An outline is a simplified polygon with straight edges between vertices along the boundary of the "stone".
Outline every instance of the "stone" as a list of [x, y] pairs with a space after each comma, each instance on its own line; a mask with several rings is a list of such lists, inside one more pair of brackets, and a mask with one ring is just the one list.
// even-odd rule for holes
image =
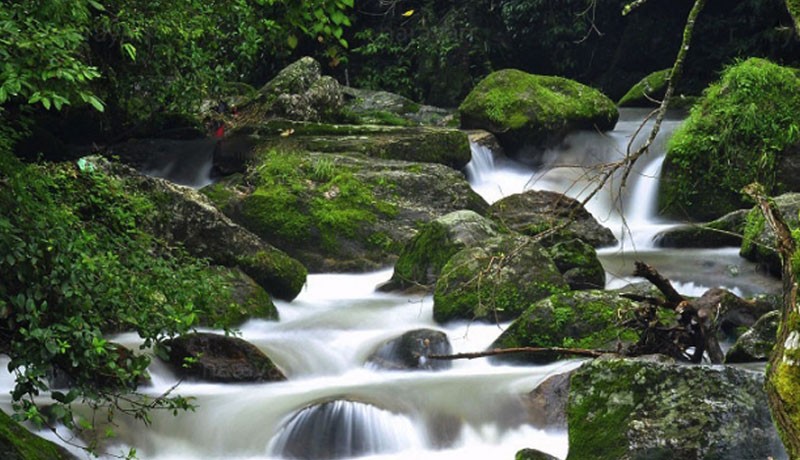
[[532, 190], [506, 197], [492, 204], [489, 210], [488, 217], [513, 230], [526, 235], [535, 236], [542, 232], [557, 226], [567, 224], [564, 229], [542, 243], [546, 244], [571, 238], [579, 238], [596, 248], [617, 245], [617, 239], [609, 229], [599, 224], [595, 218], [576, 200], [560, 193], [548, 191], [536, 191]]
[[465, 248], [453, 255], [443, 268], [434, 290], [434, 320], [441, 323], [457, 320], [497, 322], [514, 319], [535, 302], [554, 293], [568, 291], [568, 286], [544, 248], [532, 239], [522, 235], [503, 235], [486, 240], [478, 246]]
[[654, 239], [655, 247], [668, 248], [707, 248], [736, 247], [741, 246], [748, 210], [737, 210], [708, 223], [688, 224], [677, 226], [661, 232]]
[[[555, 294], [532, 304], [509, 326], [500, 335], [489, 347], [489, 349], [504, 349], [526, 347], [553, 347], [578, 348], [615, 351], [638, 341], [638, 335], [633, 331], [620, 325], [637, 304], [630, 300], [610, 292], [599, 290], [573, 291]], [[516, 353], [491, 357], [493, 362], [523, 363], [537, 364], [572, 358], [554, 353]]]
[[614, 102], [597, 90], [565, 78], [552, 76], [532, 75], [512, 68], [494, 72], [479, 82], [458, 108], [462, 127], [469, 129], [484, 129], [497, 135], [501, 143], [509, 154], [517, 156], [522, 149], [530, 149], [534, 154], [541, 153], [544, 149], [558, 144], [568, 132], [583, 129], [598, 129], [602, 131], [612, 130], [618, 120], [618, 112]]
[[606, 272], [598, 257], [595, 249], [590, 245], [579, 239], [573, 239], [559, 242], [546, 249], [566, 281], [572, 290], [604, 289], [606, 284]]
[[191, 333], [168, 340], [163, 343], [169, 358], [167, 362], [173, 370], [182, 378], [189, 378], [202, 381], [228, 383], [267, 382], [287, 380], [281, 370], [260, 350], [254, 345], [239, 338], [209, 333]]
[[780, 311], [774, 311], [764, 315], [749, 329], [741, 335], [730, 349], [726, 352], [725, 359], [725, 363], [740, 363], [762, 361], [768, 360], [776, 341], [778, 328], [780, 321]]
[[343, 91], [345, 95], [345, 110], [358, 118], [358, 124], [380, 124], [404, 126], [425, 125], [441, 125], [452, 117], [453, 111], [441, 108], [419, 104], [403, 96], [385, 91], [380, 91], [343, 87]]
[[498, 225], [473, 211], [459, 210], [442, 216], [422, 226], [413, 238], [405, 244], [395, 265], [392, 279], [380, 289], [386, 291], [397, 289], [418, 287], [429, 288], [435, 284], [444, 266], [454, 254], [465, 248], [478, 245], [485, 240], [499, 235]]
[[448, 360], [427, 359], [427, 355], [448, 355], [452, 353], [452, 348], [447, 336], [444, 332], [427, 329], [418, 329], [407, 332], [396, 338], [388, 340], [379, 346], [367, 359], [367, 365], [374, 368], [389, 370], [444, 370], [452, 367], [452, 362]]
[[529, 414], [530, 423], [535, 427], [542, 430], [567, 430], [567, 424], [566, 411], [570, 385], [570, 379], [572, 371], [549, 376], [523, 398], [523, 402]]
[[208, 198], [198, 191], [162, 179], [145, 176], [126, 166], [96, 157], [87, 157], [87, 161], [96, 167], [123, 180], [132, 191], [149, 195], [154, 201], [160, 204], [154, 211], [153, 219], [148, 223], [152, 233], [174, 245], [182, 245], [192, 256], [209, 259], [214, 264], [230, 267], [238, 267], [272, 295], [279, 299], [290, 300], [297, 296], [305, 283], [307, 271], [302, 264], [232, 221], [216, 208]]
[[52, 442], [34, 434], [17, 422], [4, 412], [0, 410], [0, 458], [7, 460], [77, 460], [77, 458], [62, 447]]
[[527, 448], [519, 451], [515, 454], [515, 460], [559, 460], [558, 458], [542, 452], [538, 450], [534, 449]]
[[[767, 224], [762, 212], [758, 207], [754, 207], [748, 212], [740, 251], [740, 255], [746, 259], [756, 263], [767, 269], [771, 274], [780, 277], [782, 272], [780, 257], [775, 249], [777, 242], [773, 231]], [[774, 203], [786, 223], [790, 229], [800, 229], [800, 193], [788, 193], [773, 198]]]
[[693, 460], [708, 459], [732, 460], [782, 458], [786, 456], [771, 418], [765, 392], [763, 373], [726, 366], [691, 366], [630, 359], [598, 359], [585, 364], [572, 374], [568, 404], [569, 446], [568, 460], [665, 459]]

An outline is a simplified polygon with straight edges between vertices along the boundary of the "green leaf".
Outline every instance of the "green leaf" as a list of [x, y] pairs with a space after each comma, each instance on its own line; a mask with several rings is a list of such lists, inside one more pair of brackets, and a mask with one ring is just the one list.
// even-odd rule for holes
[[123, 52], [125, 52], [132, 61], [136, 61], [136, 50], [135, 46], [130, 43], [123, 43], [121, 46]]
[[287, 38], [287, 43], [290, 49], [294, 49], [297, 47], [298, 43], [298, 38], [294, 35], [289, 35]]

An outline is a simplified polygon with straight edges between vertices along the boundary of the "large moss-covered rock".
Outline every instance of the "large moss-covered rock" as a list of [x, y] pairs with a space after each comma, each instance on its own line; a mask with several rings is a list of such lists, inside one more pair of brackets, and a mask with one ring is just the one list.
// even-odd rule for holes
[[488, 205], [471, 188], [460, 172], [439, 164], [415, 163], [373, 159], [359, 154], [334, 154], [266, 149], [259, 157], [249, 175], [238, 184], [227, 183], [204, 190], [224, 212], [250, 230], [300, 260], [313, 272], [332, 271], [360, 271], [384, 267], [393, 263], [403, 244], [415, 234], [419, 224], [456, 210], [468, 208], [482, 213]]
[[606, 272], [598, 257], [595, 249], [590, 245], [579, 239], [570, 239], [572, 240], [561, 241], [547, 248], [548, 252], [570, 288], [574, 290], [597, 289], [604, 289], [606, 281]]
[[548, 244], [576, 237], [595, 247], [611, 246], [617, 243], [617, 239], [609, 229], [601, 225], [597, 221], [577, 200], [556, 192], [532, 190], [508, 196], [492, 204], [489, 211], [488, 217], [515, 231], [526, 235], [535, 236], [554, 227], [566, 225], [561, 231], [542, 242]]
[[248, 163], [253, 160], [260, 147], [267, 146], [277, 148], [336, 153], [347, 153], [356, 152], [376, 158], [438, 163], [461, 170], [472, 158], [467, 134], [454, 128], [423, 126], [399, 126], [357, 125], [274, 120], [245, 120], [238, 123], [220, 144], [214, 155], [214, 165], [217, 170], [230, 174], [234, 172], [244, 172]]
[[[740, 251], [740, 255], [767, 268], [769, 272], [777, 276], [781, 276], [781, 260], [775, 248], [777, 243], [775, 235], [771, 228], [767, 225], [763, 214], [759, 208], [755, 207], [748, 212]], [[774, 198], [773, 202], [780, 212], [784, 220], [791, 229], [800, 229], [800, 193], [788, 193]]]
[[517, 235], [506, 235], [485, 240], [481, 245], [464, 249], [452, 256], [444, 267], [435, 287], [433, 314], [436, 321], [442, 323], [454, 320], [506, 321], [515, 318], [534, 302], [557, 292], [567, 291], [568, 286], [543, 247], [528, 237]]
[[472, 247], [491, 237], [498, 236], [499, 232], [496, 224], [473, 211], [461, 210], [440, 217], [424, 225], [419, 231], [403, 248], [395, 265], [392, 279], [381, 290], [399, 289], [420, 286], [434, 286], [444, 266], [454, 254], [467, 247]]
[[662, 179], [659, 191], [659, 207], [665, 215], [696, 220], [709, 220], [747, 206], [741, 193], [743, 187], [753, 182], [761, 182], [772, 195], [797, 187], [797, 169], [789, 166], [798, 164], [800, 129], [795, 116], [800, 110], [800, 81], [795, 70], [774, 64], [762, 59], [752, 58], [728, 68], [719, 81], [708, 88], [703, 97], [692, 109], [690, 116], [670, 140], [662, 172]]
[[239, 338], [209, 333], [191, 333], [163, 342], [169, 358], [167, 362], [173, 370], [180, 376], [208, 382], [225, 382], [229, 383], [281, 381], [287, 379], [282, 372], [265, 354], [254, 345]]
[[[502, 349], [524, 347], [559, 347], [616, 350], [622, 344], [635, 342], [638, 338], [635, 332], [620, 326], [620, 317], [627, 317], [626, 312], [633, 310], [636, 305], [630, 300], [606, 291], [592, 290], [594, 291], [575, 291], [556, 294], [535, 303], [525, 310], [489, 347]], [[561, 357], [554, 354], [520, 354], [495, 356], [496, 361], [510, 362], [537, 363], [551, 362]]]
[[786, 458], [771, 419], [763, 386], [764, 374], [733, 367], [688, 366], [637, 360], [610, 359], [591, 361], [572, 374], [568, 406], [569, 444], [568, 460], [596, 459], [601, 460], [666, 459], [689, 460], [711, 459], [728, 460]]
[[279, 313], [270, 296], [263, 288], [239, 268], [234, 269], [225, 269], [224, 275], [232, 289], [233, 305], [220, 305], [217, 310], [209, 317], [199, 319], [202, 326], [224, 325], [235, 326], [253, 318], [278, 321]]
[[748, 330], [739, 337], [735, 343], [728, 351], [725, 356], [725, 363], [736, 363], [760, 361], [767, 361], [776, 341], [778, 327], [780, 322], [780, 311], [774, 311], [764, 315]]
[[617, 121], [618, 112], [614, 102], [595, 89], [562, 77], [535, 75], [512, 69], [507, 69], [492, 73], [476, 85], [459, 107], [462, 127], [484, 129], [496, 134], [508, 152], [514, 154], [524, 147], [529, 147], [538, 152], [561, 141], [569, 131], [583, 129], [612, 130]]
[[84, 168], [99, 168], [122, 179], [132, 190], [149, 195], [158, 206], [153, 209], [153, 217], [147, 224], [151, 227], [152, 233], [174, 245], [182, 244], [191, 255], [208, 259], [216, 264], [228, 267], [238, 267], [272, 295], [280, 299], [291, 300], [297, 296], [305, 282], [307, 272], [302, 264], [232, 221], [216, 208], [208, 198], [194, 189], [177, 185], [162, 179], [144, 176], [131, 168], [96, 157], [89, 157], [82, 163]]
[[0, 458], [7, 460], [74, 460], [77, 458], [61, 447], [52, 442], [36, 436], [14, 420], [4, 412], [0, 411]]
[[738, 210], [727, 214], [711, 222], [696, 224], [686, 224], [671, 228], [656, 235], [654, 242], [657, 247], [672, 248], [703, 248], [736, 247], [741, 246], [748, 210]]

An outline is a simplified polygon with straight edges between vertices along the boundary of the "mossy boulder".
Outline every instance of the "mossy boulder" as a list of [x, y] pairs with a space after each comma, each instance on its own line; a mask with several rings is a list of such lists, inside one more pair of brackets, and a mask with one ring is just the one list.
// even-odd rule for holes
[[274, 117], [306, 121], [332, 121], [340, 118], [344, 102], [342, 88], [336, 80], [328, 76], [322, 76], [320, 63], [310, 57], [304, 57], [287, 66], [275, 77], [258, 90], [258, 96], [241, 107], [240, 117], [248, 119], [262, 119]]
[[[531, 305], [494, 341], [490, 348], [502, 349], [524, 347], [558, 347], [615, 350], [621, 345], [635, 342], [638, 338], [635, 332], [620, 326], [620, 317], [625, 317], [627, 312], [632, 311], [636, 305], [630, 300], [613, 293], [599, 290], [575, 291], [555, 294]], [[544, 363], [563, 358], [555, 354], [538, 354], [518, 354], [497, 356], [493, 360], [503, 362], [528, 363]]]
[[219, 305], [218, 309], [209, 313], [208, 317], [199, 318], [200, 326], [217, 326], [222, 325], [231, 326], [237, 326], [249, 319], [261, 319], [278, 321], [279, 313], [270, 296], [261, 286], [245, 273], [237, 268], [233, 269], [222, 269], [222, 274], [226, 279], [231, 287], [231, 291], [233, 303], [229, 305]]
[[167, 364], [181, 377], [210, 382], [233, 383], [281, 381], [286, 379], [282, 371], [260, 350], [254, 345], [240, 338], [210, 333], [191, 333], [165, 341], [162, 345], [168, 354]]
[[578, 238], [595, 247], [613, 246], [617, 243], [617, 239], [609, 229], [601, 225], [578, 201], [563, 194], [555, 192], [530, 190], [519, 194], [511, 195], [495, 202], [491, 205], [487, 217], [491, 218], [507, 228], [526, 235], [535, 236], [545, 231], [562, 225], [566, 225], [563, 229], [542, 242], [547, 245], [567, 239]]
[[590, 245], [579, 239], [560, 241], [546, 249], [571, 289], [575, 290], [598, 289], [604, 289], [606, 281], [606, 272], [598, 257], [595, 249]]
[[436, 282], [444, 266], [454, 254], [465, 248], [478, 245], [485, 240], [499, 235], [498, 227], [494, 222], [470, 210], [460, 210], [440, 217], [422, 226], [419, 231], [403, 248], [395, 265], [392, 279], [381, 290], [387, 290], [433, 286]]
[[800, 186], [797, 182], [800, 129], [796, 116], [800, 109], [800, 81], [794, 69], [779, 66], [763, 59], [752, 58], [730, 67], [723, 73], [721, 79], [706, 90], [702, 98], [692, 109], [690, 115], [669, 141], [659, 192], [659, 208], [664, 215], [677, 218], [706, 221], [748, 206], [741, 192], [743, 187], [753, 182], [762, 183], [770, 194], [779, 194]]
[[737, 363], [761, 361], [766, 361], [768, 360], [776, 341], [778, 328], [780, 321], [780, 311], [774, 311], [764, 315], [749, 329], [739, 337], [735, 343], [728, 351], [725, 356], [725, 363]]
[[447, 360], [426, 359], [428, 355], [447, 355], [452, 353], [452, 348], [446, 333], [440, 331], [428, 329], [417, 329], [405, 333], [398, 337], [388, 340], [380, 345], [367, 359], [367, 365], [373, 368], [391, 370], [440, 370], [452, 368], [452, 362]]
[[154, 207], [152, 217], [146, 224], [152, 233], [174, 245], [181, 245], [193, 256], [209, 259], [214, 264], [229, 267], [238, 267], [276, 298], [291, 300], [296, 297], [305, 283], [307, 272], [302, 264], [232, 221], [216, 208], [208, 198], [194, 189], [177, 185], [162, 179], [145, 176], [129, 167], [97, 157], [86, 157], [83, 167], [100, 169], [123, 180], [131, 190], [148, 195], [158, 206]]
[[385, 91], [378, 91], [344, 87], [345, 101], [345, 111], [357, 118], [358, 124], [374, 124], [404, 126], [427, 125], [438, 125], [452, 118], [452, 111], [440, 108], [417, 103], [403, 96]]
[[689, 460], [700, 459], [738, 460], [745, 459], [787, 458], [770, 416], [764, 385], [764, 374], [733, 367], [688, 366], [640, 360], [601, 359], [585, 364], [572, 375], [568, 405], [569, 447], [568, 460], [673, 459]]
[[496, 134], [507, 152], [513, 155], [526, 147], [538, 152], [561, 141], [569, 131], [584, 129], [598, 129], [602, 131], [612, 130], [618, 119], [618, 112], [614, 102], [597, 90], [574, 81], [560, 77], [529, 74], [518, 70], [508, 69], [492, 73], [478, 83], [458, 108], [462, 127], [470, 129], [484, 129]]
[[393, 264], [402, 247], [416, 232], [419, 225], [455, 210], [469, 209], [484, 213], [488, 205], [471, 188], [460, 172], [440, 164], [416, 163], [374, 159], [360, 154], [330, 154], [291, 150], [265, 149], [259, 156], [250, 172], [239, 184], [231, 183], [204, 189], [204, 193], [215, 199], [218, 206], [236, 222], [300, 260], [313, 272], [336, 271], [360, 271], [381, 268]]
[[[757, 263], [767, 268], [769, 272], [777, 276], [781, 276], [781, 260], [775, 248], [777, 243], [774, 233], [767, 224], [762, 212], [758, 207], [754, 207], [747, 215], [740, 255], [746, 259]], [[788, 193], [776, 197], [772, 200], [790, 229], [795, 230], [800, 228], [800, 193]]]
[[486, 240], [479, 246], [466, 248], [453, 255], [443, 268], [434, 290], [433, 320], [442, 323], [457, 320], [506, 321], [516, 318], [531, 304], [554, 293], [568, 291], [568, 286], [544, 248], [532, 239], [521, 235], [505, 235]]
[[737, 210], [708, 223], [686, 224], [671, 228], [657, 234], [654, 240], [655, 247], [670, 248], [707, 248], [736, 247], [741, 246], [748, 210]]
[[216, 169], [224, 173], [243, 172], [263, 146], [288, 150], [306, 150], [333, 153], [359, 153], [376, 158], [436, 163], [443, 164], [461, 170], [472, 158], [467, 134], [455, 128], [424, 126], [399, 126], [357, 125], [273, 120], [245, 120], [234, 126], [215, 152], [214, 163]]
[[4, 412], [0, 411], [0, 458], [7, 460], [75, 460], [78, 459], [59, 445], [35, 435], [14, 420]]

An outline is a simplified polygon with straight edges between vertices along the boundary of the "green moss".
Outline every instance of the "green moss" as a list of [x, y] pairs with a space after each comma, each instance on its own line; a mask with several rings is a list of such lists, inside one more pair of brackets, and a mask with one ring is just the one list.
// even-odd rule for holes
[[247, 273], [262, 286], [270, 286], [273, 290], [276, 297], [284, 299], [294, 299], [305, 284], [307, 276], [307, 269], [296, 260], [279, 250], [263, 251], [238, 257], [236, 263]]
[[72, 457], [55, 444], [33, 434], [15, 421], [4, 412], [0, 411], [0, 456], [5, 460], [49, 460], [68, 459]]
[[612, 129], [618, 117], [616, 106], [606, 96], [594, 89], [561, 77], [533, 75], [515, 69], [508, 69], [492, 73], [478, 84], [459, 107], [462, 126], [469, 128], [482, 128], [497, 132], [528, 130], [526, 141], [543, 141], [548, 135], [571, 129], [591, 129], [597, 127], [602, 130]]
[[427, 284], [430, 275], [438, 275], [449, 259], [463, 247], [459, 246], [442, 244], [448, 240], [447, 228], [435, 221], [426, 225], [419, 230], [418, 236], [411, 240], [399, 257], [395, 265], [393, 278], [405, 283], [415, 284], [413, 283]]
[[630, 89], [618, 102], [619, 107], [646, 107], [656, 105], [651, 99], [659, 100], [664, 97], [664, 92], [667, 86], [671, 68], [651, 73], [645, 77]]
[[694, 106], [688, 119], [670, 140], [663, 171], [659, 199], [660, 208], [666, 215], [708, 220], [746, 206], [740, 191], [744, 186], [756, 181], [762, 183], [771, 194], [782, 192], [782, 187], [777, 178], [779, 160], [784, 150], [800, 142], [800, 127], [795, 117], [800, 110], [800, 82], [794, 70], [774, 64], [766, 60], [753, 58], [739, 63], [727, 69], [719, 81], [708, 88], [700, 102]]

